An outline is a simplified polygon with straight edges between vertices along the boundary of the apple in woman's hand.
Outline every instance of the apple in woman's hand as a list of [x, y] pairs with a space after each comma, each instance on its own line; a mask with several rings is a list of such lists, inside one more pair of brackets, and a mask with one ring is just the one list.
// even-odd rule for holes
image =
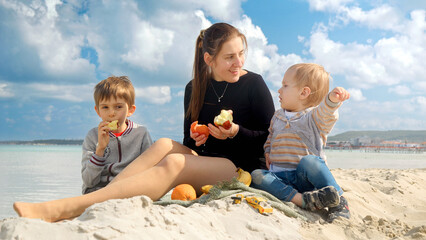
[[232, 114], [232, 111], [230, 110], [221, 110], [221, 113], [214, 118], [214, 124], [217, 126], [221, 126], [225, 128], [227, 131], [232, 125], [233, 118]]

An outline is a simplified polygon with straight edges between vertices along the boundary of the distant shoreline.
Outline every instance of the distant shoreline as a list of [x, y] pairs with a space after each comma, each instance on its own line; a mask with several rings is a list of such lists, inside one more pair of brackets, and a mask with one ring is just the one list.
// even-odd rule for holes
[[[371, 140], [375, 140], [379, 139], [382, 141], [399, 141], [402, 143], [426, 143], [426, 130], [389, 130], [387, 131], [349, 131], [328, 137], [327, 144], [328, 146], [332, 142], [347, 142], [356, 139], [370, 138]], [[46, 139], [44, 140], [12, 140], [0, 141], [0, 145], [83, 145], [83, 139]]]
[[56, 139], [51, 139], [49, 140], [43, 140], [23, 141], [0, 141], [0, 145], [45, 145], [81, 145], [83, 144], [83, 140], [76, 140]]

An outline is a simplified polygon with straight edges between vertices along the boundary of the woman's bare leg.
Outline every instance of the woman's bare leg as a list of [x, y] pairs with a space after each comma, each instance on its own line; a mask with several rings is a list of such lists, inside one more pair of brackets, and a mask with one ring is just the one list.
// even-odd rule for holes
[[179, 154], [170, 154], [156, 165], [140, 173], [124, 178], [97, 191], [81, 196], [40, 203], [26, 203], [18, 202], [14, 204], [14, 209], [20, 216], [30, 218], [39, 218], [49, 222], [53, 222], [65, 219], [76, 217], [82, 214], [86, 208], [93, 204], [111, 199], [123, 198], [127, 198], [139, 195], [146, 195], [152, 199], [157, 200], [175, 186], [182, 183], [187, 183], [192, 185], [198, 192], [202, 185], [211, 184], [215, 184], [217, 181], [228, 180], [237, 175], [236, 168], [232, 162], [226, 159]]
[[197, 155], [196, 152], [185, 146], [177, 142], [167, 138], [160, 138], [149, 148], [138, 157], [113, 179], [110, 184], [133, 175], [138, 174], [154, 166], [167, 156], [167, 155], [176, 153], [187, 154], [192, 154]]

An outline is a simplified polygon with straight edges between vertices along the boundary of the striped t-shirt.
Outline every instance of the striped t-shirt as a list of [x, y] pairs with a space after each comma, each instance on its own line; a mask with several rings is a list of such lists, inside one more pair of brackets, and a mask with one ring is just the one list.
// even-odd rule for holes
[[301, 158], [307, 155], [314, 155], [322, 157], [325, 161], [325, 156], [323, 148], [327, 140], [327, 136], [332, 129], [338, 118], [338, 114], [337, 110], [342, 103], [333, 103], [326, 97], [324, 101], [316, 107], [310, 108], [300, 112], [286, 116], [286, 113], [284, 109], [277, 110], [272, 118], [269, 130], [269, 135], [264, 146], [265, 153], [269, 153], [269, 157], [272, 165], [278, 169], [295, 169]]

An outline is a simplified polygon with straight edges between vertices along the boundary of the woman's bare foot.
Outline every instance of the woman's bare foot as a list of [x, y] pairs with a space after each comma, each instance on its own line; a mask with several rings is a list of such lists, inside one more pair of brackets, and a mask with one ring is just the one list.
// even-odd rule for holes
[[62, 219], [56, 219], [52, 218], [52, 215], [48, 207], [45, 203], [32, 203], [20, 202], [16, 202], [12, 205], [14, 209], [20, 217], [22, 217], [34, 219], [41, 219], [47, 222], [54, 222]]

